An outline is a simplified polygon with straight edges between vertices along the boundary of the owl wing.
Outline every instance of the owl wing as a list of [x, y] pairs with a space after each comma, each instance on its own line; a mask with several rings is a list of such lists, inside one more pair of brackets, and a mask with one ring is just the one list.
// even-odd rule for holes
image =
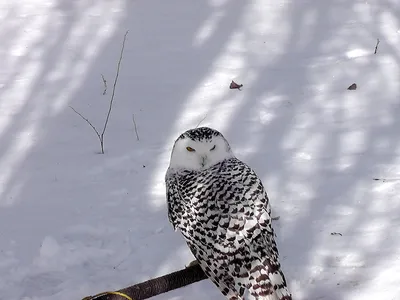
[[169, 170], [168, 170], [165, 177], [166, 187], [166, 195], [167, 205], [168, 217], [169, 221], [172, 225], [175, 231], [177, 230], [177, 223], [179, 211], [177, 203], [178, 203], [180, 195], [179, 193], [177, 181], [173, 173]]
[[[186, 230], [181, 231], [191, 252], [199, 263], [200, 266], [208, 278], [219, 288], [222, 293], [230, 299], [234, 299], [241, 300], [238, 296], [238, 292], [235, 290], [233, 277], [228, 274], [227, 269], [220, 266], [218, 267], [209, 260], [208, 256], [213, 254], [209, 250], [206, 245], [200, 242], [199, 232], [196, 232], [196, 237], [189, 235]], [[166, 178], [167, 198], [168, 216], [170, 221], [176, 231], [178, 228], [178, 221], [185, 219], [183, 215], [184, 213], [179, 204], [184, 201], [188, 201], [179, 191], [179, 185], [177, 175], [174, 173], [167, 171]], [[181, 225], [186, 226], [186, 224], [182, 224]]]
[[279, 262], [279, 254], [274, 237], [274, 231], [272, 227], [271, 212], [269, 200], [266, 192], [261, 181], [254, 171], [241, 161], [237, 160], [236, 165], [233, 170], [236, 174], [236, 190], [235, 197], [230, 196], [229, 213], [229, 223], [227, 226], [227, 240], [235, 238], [236, 245], [238, 245], [233, 263], [229, 267], [231, 273], [237, 283], [242, 287], [246, 287], [250, 293], [258, 299], [268, 299], [291, 300], [291, 296], [286, 285], [286, 281]]

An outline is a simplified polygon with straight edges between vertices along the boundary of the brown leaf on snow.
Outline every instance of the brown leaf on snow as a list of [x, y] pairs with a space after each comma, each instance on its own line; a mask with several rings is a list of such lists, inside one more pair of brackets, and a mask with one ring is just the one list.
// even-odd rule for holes
[[356, 83], [354, 83], [347, 88], [349, 90], [356, 90], [357, 88], [357, 87]]
[[232, 80], [231, 84], [230, 85], [230, 89], [236, 89], [240, 90], [243, 86], [243, 84], [238, 84]]

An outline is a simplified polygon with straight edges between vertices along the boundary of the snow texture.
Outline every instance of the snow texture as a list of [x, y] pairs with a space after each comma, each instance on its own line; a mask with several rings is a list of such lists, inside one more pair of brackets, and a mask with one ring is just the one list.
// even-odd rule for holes
[[[229, 141], [236, 156], [252, 166], [263, 180], [271, 200], [273, 214], [281, 217], [274, 222], [282, 266], [295, 300], [392, 300], [400, 298], [400, 5], [398, 0], [341, 1], [323, 0], [186, 1], [138, 0], [2, 0], [0, 6], [0, 300], [72, 300], [112, 289], [117, 289], [183, 268], [193, 259], [180, 234], [173, 231], [166, 214], [164, 177], [174, 139], [182, 132], [200, 123], [220, 130]], [[73, 106], [100, 128], [106, 113], [122, 41], [125, 30], [129, 31], [114, 105], [105, 139], [105, 155], [98, 154], [100, 145], [90, 127], [68, 107]], [[203, 281], [153, 298], [158, 299], [225, 299], [210, 281]], [[228, 89], [231, 80], [244, 85], [241, 91]], [[103, 96], [102, 73], [107, 81], [107, 93]], [[140, 141], [136, 137], [131, 114], [134, 114]], [[377, 54], [373, 54], [377, 37], [380, 41]], [[353, 83], [357, 83], [357, 90], [346, 90]]]

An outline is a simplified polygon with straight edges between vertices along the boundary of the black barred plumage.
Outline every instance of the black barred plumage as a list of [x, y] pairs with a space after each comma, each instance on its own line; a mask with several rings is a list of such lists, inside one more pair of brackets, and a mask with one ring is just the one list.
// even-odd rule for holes
[[[283, 300], [291, 300], [292, 298], [287, 288], [286, 281], [281, 269], [270, 216], [271, 211], [268, 197], [261, 181], [253, 170], [233, 155], [227, 142], [220, 132], [209, 128], [203, 127], [188, 131], [181, 135], [175, 143], [166, 177], [168, 213], [169, 219], [176, 230], [180, 230], [193, 254], [206, 274], [228, 299], [242, 299], [247, 292], [248, 299]], [[186, 152], [187, 146], [196, 151]]]

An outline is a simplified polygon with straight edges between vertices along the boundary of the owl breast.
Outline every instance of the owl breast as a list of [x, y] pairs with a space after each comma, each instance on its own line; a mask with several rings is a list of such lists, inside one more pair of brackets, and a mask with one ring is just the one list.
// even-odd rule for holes
[[251, 214], [252, 207], [245, 201], [248, 190], [245, 189], [246, 180], [243, 174], [243, 170], [234, 158], [220, 163], [206, 170], [198, 172], [186, 170], [175, 174], [179, 193], [179, 199], [175, 205], [177, 226], [188, 241], [194, 241], [199, 242], [208, 249], [213, 249], [213, 251], [223, 253], [228, 249], [234, 247], [236, 248], [244, 243], [243, 229], [250, 223], [245, 217]]

